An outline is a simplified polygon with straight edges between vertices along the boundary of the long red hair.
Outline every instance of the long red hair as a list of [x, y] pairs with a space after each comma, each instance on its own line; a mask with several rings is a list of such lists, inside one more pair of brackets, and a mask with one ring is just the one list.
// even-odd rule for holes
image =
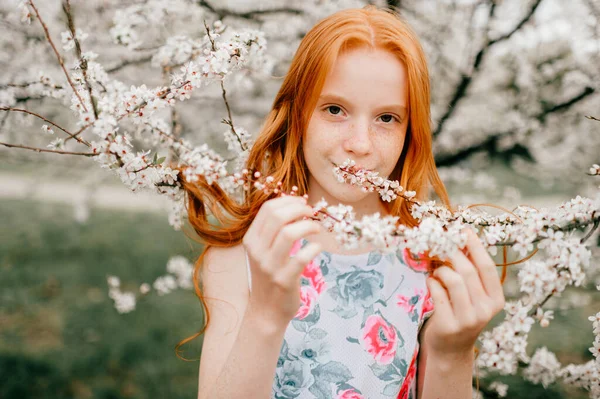
[[[427, 200], [432, 189], [446, 206], [450, 206], [446, 190], [437, 172], [432, 151], [430, 111], [430, 85], [426, 57], [415, 33], [399, 15], [390, 10], [368, 6], [361, 9], [351, 9], [338, 12], [318, 22], [306, 35], [301, 42], [265, 122], [250, 151], [246, 167], [249, 171], [259, 171], [264, 176], [273, 176], [276, 181], [282, 181], [282, 191], [288, 192], [296, 185], [300, 195], [306, 194], [308, 185], [308, 172], [302, 150], [303, 136], [325, 81], [337, 58], [343, 51], [358, 47], [382, 49], [393, 53], [406, 66], [408, 81], [408, 106], [409, 120], [404, 148], [398, 163], [389, 178], [398, 181], [407, 190], [415, 191], [417, 200]], [[196, 263], [194, 273], [195, 290], [205, 309], [205, 326], [201, 331], [181, 342], [178, 347], [203, 333], [209, 322], [208, 310], [199, 285], [198, 276], [206, 250], [212, 246], [227, 247], [239, 244], [263, 203], [272, 197], [251, 186], [241, 204], [232, 199], [217, 185], [208, 185], [202, 177], [196, 182], [183, 181], [189, 222], [206, 247]], [[412, 227], [418, 223], [410, 214], [410, 205], [400, 198], [391, 203], [383, 202], [390, 214], [400, 217], [399, 222]], [[215, 216], [216, 223], [208, 221], [208, 209]]]

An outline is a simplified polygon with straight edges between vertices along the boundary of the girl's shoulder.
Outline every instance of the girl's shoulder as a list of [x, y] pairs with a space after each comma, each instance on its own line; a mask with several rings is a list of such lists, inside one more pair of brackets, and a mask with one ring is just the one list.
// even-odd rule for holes
[[205, 292], [220, 293], [219, 298], [224, 293], [230, 292], [238, 294], [241, 293], [249, 294], [248, 281], [245, 251], [241, 243], [228, 247], [211, 247], [207, 249], [200, 270], [199, 276]]

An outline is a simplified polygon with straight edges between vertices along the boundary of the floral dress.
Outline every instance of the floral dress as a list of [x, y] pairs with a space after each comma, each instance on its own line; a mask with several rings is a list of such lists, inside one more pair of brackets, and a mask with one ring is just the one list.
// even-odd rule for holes
[[[426, 263], [409, 258], [407, 250], [384, 255], [376, 251], [355, 255], [342, 255], [322, 251], [303, 271], [301, 281], [301, 306], [286, 330], [277, 365], [271, 397], [275, 399], [307, 398], [330, 399], [392, 398], [416, 399], [416, 364], [419, 347], [418, 334], [423, 323], [433, 311], [433, 305], [426, 286]], [[289, 255], [294, 255], [307, 241], [303, 239], [295, 243]], [[248, 267], [249, 284], [252, 276]]]

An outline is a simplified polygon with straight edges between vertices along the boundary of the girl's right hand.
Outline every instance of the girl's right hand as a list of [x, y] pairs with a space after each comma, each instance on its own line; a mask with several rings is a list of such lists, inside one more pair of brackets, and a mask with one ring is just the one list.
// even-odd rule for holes
[[294, 318], [300, 306], [300, 276], [305, 266], [313, 260], [322, 249], [319, 243], [309, 243], [292, 257], [289, 256], [293, 244], [300, 238], [321, 232], [321, 226], [318, 222], [302, 218], [314, 216], [312, 209], [303, 197], [287, 196], [268, 200], [262, 205], [242, 241], [249, 258], [252, 285], [248, 309], [265, 322], [282, 329]]

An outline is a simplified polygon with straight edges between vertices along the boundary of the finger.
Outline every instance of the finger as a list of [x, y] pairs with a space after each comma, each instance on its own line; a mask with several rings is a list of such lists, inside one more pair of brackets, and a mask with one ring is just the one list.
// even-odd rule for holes
[[277, 275], [276, 279], [287, 286], [291, 286], [287, 284], [299, 284], [299, 278], [305, 267], [320, 253], [322, 248], [320, 244], [315, 242], [311, 242], [306, 245], [297, 252], [294, 257], [290, 258], [286, 266], [281, 268], [277, 271]]
[[281, 229], [288, 224], [308, 216], [313, 216], [312, 208], [304, 203], [292, 202], [294, 203], [278, 203], [269, 209], [269, 213], [265, 215], [265, 217], [262, 228], [257, 232], [260, 239], [266, 246], [266, 248], [270, 248], [273, 244], [274, 240]]
[[454, 311], [450, 302], [450, 299], [446, 290], [440, 282], [435, 277], [428, 277], [426, 280], [426, 284], [433, 302], [434, 308], [434, 313], [437, 314], [436, 318], [441, 318], [444, 323], [447, 327], [451, 327], [456, 324], [455, 319]]
[[[263, 203], [247, 231], [244, 237], [244, 243], [248, 249], [251, 247], [259, 247], [263, 244], [265, 244], [261, 236], [266, 222], [273, 211], [286, 205], [295, 204], [306, 204], [306, 200], [302, 197], [290, 196], [280, 197], [269, 200]], [[266, 244], [270, 246], [270, 242]]]
[[480, 275], [478, 270], [469, 258], [460, 250], [458, 248], [449, 256], [455, 271], [460, 274], [466, 286], [470, 298], [470, 302], [476, 307], [483, 302], [484, 303], [489, 302], [489, 298], [482, 284]]
[[275, 238], [273, 244], [269, 250], [272, 262], [276, 265], [283, 265], [288, 263], [289, 255], [292, 247], [296, 241], [306, 236], [319, 233], [321, 231], [321, 227], [318, 222], [310, 220], [303, 220], [285, 225], [279, 232]]
[[468, 255], [478, 271], [483, 288], [489, 297], [495, 300], [504, 297], [502, 287], [495, 263], [473, 230], [469, 227], [468, 232], [468, 238], [467, 243]]
[[455, 317], [463, 325], [467, 325], [469, 326], [475, 323], [474, 311], [467, 288], [460, 274], [456, 272], [449, 267], [445, 266], [441, 266], [434, 271], [433, 275], [440, 280], [440, 281], [446, 289], [448, 293]]

